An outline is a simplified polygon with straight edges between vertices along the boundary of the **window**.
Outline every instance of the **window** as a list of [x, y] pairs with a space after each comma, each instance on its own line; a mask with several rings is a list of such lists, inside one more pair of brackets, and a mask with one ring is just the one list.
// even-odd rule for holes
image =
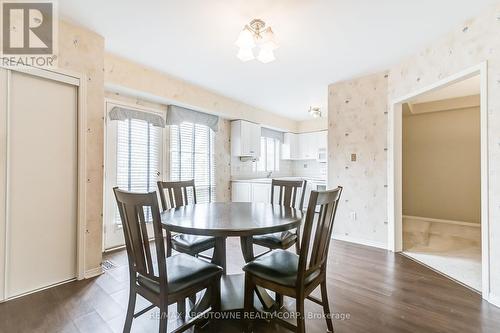
[[[116, 159], [116, 186], [122, 189], [133, 192], [150, 192], [156, 190], [156, 183], [160, 174], [161, 144], [162, 128], [154, 126], [146, 121], [137, 119], [125, 119], [127, 120], [117, 122]], [[146, 215], [146, 220], [151, 221], [151, 213], [148, 208]], [[116, 212], [115, 217], [116, 223], [120, 224], [121, 222], [118, 212]]]
[[187, 180], [194, 179], [196, 188], [197, 203], [203, 203], [210, 202], [215, 200], [214, 133], [208, 126], [185, 122], [180, 125], [170, 125], [170, 174], [171, 180]]
[[266, 172], [279, 171], [280, 155], [280, 140], [273, 138], [261, 136], [261, 148], [260, 157], [258, 161], [254, 165], [254, 170]]

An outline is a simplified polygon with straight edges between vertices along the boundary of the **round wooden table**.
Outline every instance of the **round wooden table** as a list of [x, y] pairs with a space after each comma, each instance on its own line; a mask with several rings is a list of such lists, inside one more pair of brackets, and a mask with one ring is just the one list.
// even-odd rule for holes
[[[228, 202], [226, 203], [213, 203], [188, 205], [165, 211], [161, 215], [162, 223], [165, 229], [173, 232], [216, 237], [216, 242], [212, 262], [224, 268], [224, 273], [221, 283], [222, 310], [226, 311], [243, 310], [244, 274], [226, 275], [226, 237], [240, 237], [241, 249], [246, 262], [252, 261], [254, 257], [252, 236], [291, 230], [299, 226], [303, 215], [300, 210], [289, 207], [260, 203], [242, 203]], [[274, 308], [275, 302], [269, 295], [265, 289], [258, 287], [256, 293], [264, 310], [270, 310]]]

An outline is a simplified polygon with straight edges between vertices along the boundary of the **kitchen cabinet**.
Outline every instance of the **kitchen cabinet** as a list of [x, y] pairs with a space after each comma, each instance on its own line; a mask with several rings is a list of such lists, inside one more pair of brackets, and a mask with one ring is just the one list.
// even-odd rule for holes
[[252, 202], [252, 183], [234, 182], [232, 184], [232, 188], [231, 192], [232, 196], [232, 202]]
[[282, 159], [287, 160], [318, 160], [320, 156], [326, 156], [327, 140], [327, 131], [320, 131], [316, 132], [312, 132], [296, 134], [294, 133], [284, 133], [284, 141], [282, 147]]
[[262, 184], [258, 183], [251, 184], [252, 186], [252, 202], [255, 202], [270, 203], [270, 199], [271, 185], [266, 183]]
[[261, 126], [258, 124], [242, 120], [231, 121], [231, 152], [232, 156], [243, 157], [260, 157], [260, 148]]
[[284, 133], [284, 141], [282, 145], [282, 159], [289, 160], [295, 160], [300, 158], [299, 153], [299, 135], [294, 133]]

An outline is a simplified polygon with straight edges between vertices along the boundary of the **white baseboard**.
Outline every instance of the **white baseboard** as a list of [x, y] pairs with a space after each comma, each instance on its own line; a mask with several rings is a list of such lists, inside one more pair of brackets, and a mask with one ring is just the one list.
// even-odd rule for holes
[[495, 295], [490, 293], [489, 297], [488, 297], [487, 301], [493, 305], [500, 308], [500, 296]]
[[84, 278], [86, 279], [90, 278], [95, 277], [102, 274], [103, 272], [102, 267], [101, 266], [88, 270], [85, 271]]
[[332, 238], [336, 240], [346, 241], [347, 242], [359, 244], [367, 246], [369, 246], [382, 249], [387, 250], [387, 245], [384, 243], [379, 242], [355, 237], [338, 234], [334, 234]]

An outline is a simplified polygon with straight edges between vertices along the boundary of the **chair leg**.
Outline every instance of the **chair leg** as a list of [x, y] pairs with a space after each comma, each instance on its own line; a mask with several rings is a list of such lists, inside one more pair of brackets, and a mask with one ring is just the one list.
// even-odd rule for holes
[[124, 333], [128, 333], [131, 331], [131, 327], [133, 319], [136, 301], [136, 294], [135, 287], [134, 289], [131, 283], [131, 286], [129, 290], [129, 298], [127, 312], [123, 331]]
[[332, 333], [334, 332], [333, 323], [330, 311], [328, 298], [327, 291], [327, 285], [325, 280], [321, 284], [321, 293], [323, 306], [323, 310], [325, 318], [327, 325], [328, 331]]
[[177, 313], [180, 319], [185, 319], [186, 311], [186, 302], [184, 298], [183, 300], [179, 300], [177, 303]]
[[296, 300], [297, 323], [297, 333], [305, 333], [305, 321], [304, 314], [305, 316], [304, 309], [304, 297], [299, 296]]
[[196, 303], [196, 293], [195, 295], [189, 296], [189, 300], [191, 304], [189, 305], [194, 306]]
[[160, 314], [159, 329], [159, 333], [167, 333], [168, 315], [168, 305], [166, 302], [162, 302], [162, 303], [159, 308], [160, 308]]
[[296, 233], [297, 237], [295, 245], [296, 249], [296, 254], [299, 255], [300, 255], [300, 243], [301, 239], [300, 234], [301, 236], [300, 230], [300, 226], [296, 229]]
[[171, 257], [172, 253], [172, 243], [171, 239], [172, 235], [171, 233], [167, 231], [166, 236], [166, 247], [167, 257]]
[[280, 309], [283, 305], [283, 295], [280, 294], [276, 292], [275, 295], [275, 300], [279, 310]]
[[220, 281], [220, 277], [216, 277], [211, 285], [210, 296], [210, 301], [212, 309], [213, 314], [214, 316], [210, 324], [214, 332], [215, 330], [216, 333], [218, 326], [218, 321], [217, 319], [219, 314], [221, 310], [221, 300]]
[[253, 306], [254, 302], [254, 293], [255, 285], [252, 279], [248, 273], [245, 274], [244, 297], [244, 312], [245, 332], [252, 332], [252, 319], [251, 314], [255, 311]]

